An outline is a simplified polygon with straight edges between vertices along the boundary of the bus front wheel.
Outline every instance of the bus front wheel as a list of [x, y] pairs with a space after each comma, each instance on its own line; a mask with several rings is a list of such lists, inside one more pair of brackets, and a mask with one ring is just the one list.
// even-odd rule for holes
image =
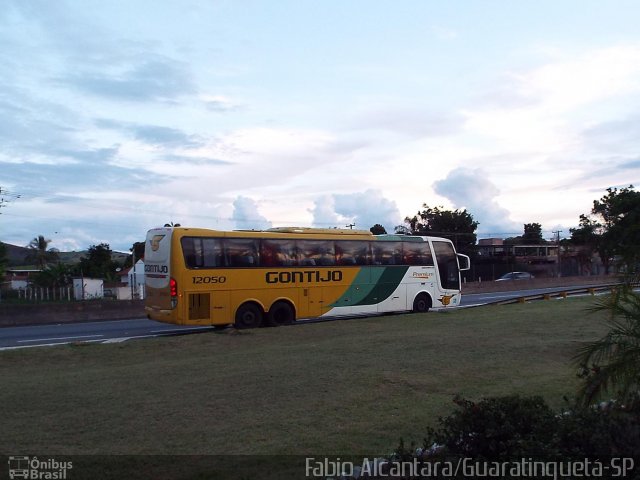
[[262, 322], [263, 314], [262, 310], [256, 305], [251, 303], [247, 303], [240, 306], [236, 313], [234, 326], [238, 329], [243, 329], [256, 328], [260, 326]]
[[413, 305], [413, 312], [418, 313], [424, 313], [428, 312], [429, 308], [431, 307], [431, 303], [430, 298], [426, 293], [420, 293], [415, 299]]
[[273, 304], [270, 309], [267, 316], [269, 326], [279, 326], [292, 324], [295, 320], [295, 312], [292, 306], [288, 303], [284, 301], [278, 301]]

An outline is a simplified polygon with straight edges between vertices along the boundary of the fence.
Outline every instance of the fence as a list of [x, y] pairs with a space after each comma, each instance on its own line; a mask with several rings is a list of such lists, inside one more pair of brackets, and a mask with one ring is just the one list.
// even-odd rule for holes
[[61, 301], [71, 301], [75, 300], [72, 286], [68, 286], [64, 287], [30, 287], [8, 290], [0, 290], [0, 300], [11, 300], [16, 299], [21, 301], [32, 302]]

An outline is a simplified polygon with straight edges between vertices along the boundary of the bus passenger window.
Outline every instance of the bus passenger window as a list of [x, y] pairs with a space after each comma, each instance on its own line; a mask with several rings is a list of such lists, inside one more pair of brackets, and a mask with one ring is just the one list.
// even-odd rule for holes
[[405, 265], [433, 265], [433, 261], [428, 242], [404, 242], [403, 247], [403, 257]]
[[212, 238], [202, 238], [203, 254], [203, 265], [205, 268], [218, 267], [222, 266], [222, 249], [220, 239]]
[[350, 241], [347, 240], [343, 241], [336, 241], [336, 260], [338, 265], [366, 265], [370, 264], [370, 251], [369, 242], [363, 241]]
[[258, 240], [247, 238], [226, 238], [224, 241], [226, 266], [231, 267], [255, 267], [259, 265], [258, 246]]
[[267, 239], [263, 239], [261, 244], [262, 266], [272, 267], [283, 266], [293, 266], [297, 265], [297, 257], [295, 245], [295, 240]]
[[381, 265], [402, 265], [402, 242], [391, 242], [379, 241], [373, 243], [374, 264]]
[[334, 241], [314, 240], [297, 240], [297, 246], [299, 261], [301, 266], [330, 266], [335, 265]]
[[215, 238], [187, 237], [182, 237], [181, 242], [185, 264], [189, 269], [209, 268], [221, 266], [222, 253], [220, 240]]

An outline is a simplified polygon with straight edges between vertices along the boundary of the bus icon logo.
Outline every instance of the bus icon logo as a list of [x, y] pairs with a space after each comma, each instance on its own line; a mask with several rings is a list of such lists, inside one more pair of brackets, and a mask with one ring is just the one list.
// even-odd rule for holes
[[10, 479], [16, 479], [20, 478], [27, 479], [29, 478], [30, 464], [30, 460], [28, 456], [10, 456], [8, 460], [9, 470], [9, 475]]
[[166, 236], [164, 235], [156, 235], [150, 240], [149, 240], [151, 248], [154, 252], [158, 250], [160, 246], [160, 241]]

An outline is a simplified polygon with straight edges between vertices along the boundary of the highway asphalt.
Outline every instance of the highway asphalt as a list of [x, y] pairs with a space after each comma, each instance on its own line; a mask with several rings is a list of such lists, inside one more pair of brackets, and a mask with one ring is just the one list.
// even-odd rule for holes
[[[0, 328], [0, 350], [57, 345], [81, 342], [115, 343], [135, 339], [172, 335], [182, 335], [214, 330], [210, 327], [189, 327], [159, 323], [145, 318], [133, 318], [124, 320], [24, 326]], [[533, 295], [538, 295], [555, 292], [563, 289], [556, 287], [551, 288], [519, 290], [515, 291], [471, 294], [463, 295], [462, 307], [478, 306], [493, 302]]]

